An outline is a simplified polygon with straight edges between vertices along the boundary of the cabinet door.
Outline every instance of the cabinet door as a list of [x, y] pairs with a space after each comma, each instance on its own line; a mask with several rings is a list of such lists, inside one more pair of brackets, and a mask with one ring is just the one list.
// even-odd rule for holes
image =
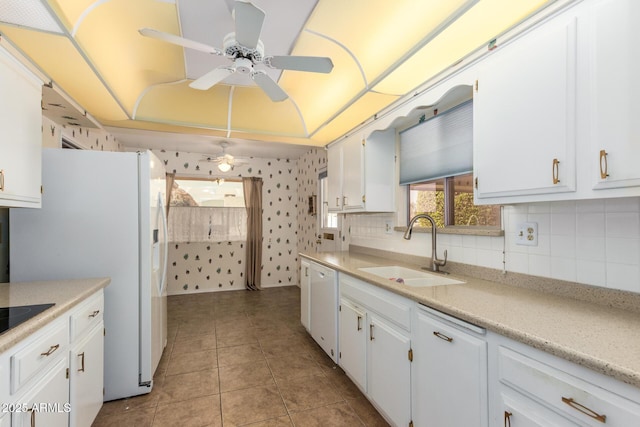
[[602, 0], [595, 3], [590, 11], [589, 25], [590, 71], [589, 81], [591, 91], [589, 120], [591, 143], [590, 159], [591, 163], [592, 182], [595, 189], [636, 186], [640, 186], [640, 119], [640, 103], [637, 98], [640, 93], [640, 84], [638, 80], [640, 73], [640, 47], [638, 43], [637, 24], [640, 17], [640, 2], [632, 0]]
[[392, 326], [385, 320], [373, 313], [369, 313], [369, 336], [367, 352], [368, 390], [368, 396], [383, 413], [392, 424], [399, 426], [407, 426], [411, 420], [411, 363], [409, 359], [409, 352], [411, 348], [409, 337]]
[[328, 210], [331, 211], [341, 211], [343, 206], [343, 152], [342, 143], [332, 145], [328, 148], [327, 157], [327, 194]]
[[366, 392], [366, 312], [355, 304], [344, 298], [340, 300], [339, 323], [339, 364], [343, 369], [362, 391]]
[[103, 324], [101, 323], [95, 327], [73, 347], [70, 353], [70, 403], [73, 410], [70, 415], [70, 426], [90, 426], [97, 415], [102, 406], [103, 396], [104, 337], [103, 332]]
[[310, 284], [310, 262], [303, 260], [301, 262], [300, 283], [301, 291], [301, 323], [307, 331], [310, 331], [310, 294], [309, 290]]
[[41, 193], [41, 156], [42, 142], [41, 125], [42, 121], [41, 100], [41, 83], [35, 77], [0, 46], [0, 90], [3, 100], [0, 104], [0, 133], [2, 137], [0, 141], [0, 206], [19, 207], [40, 207]]
[[362, 139], [352, 138], [344, 141], [343, 146], [343, 208], [346, 210], [364, 208], [364, 160], [364, 143]]
[[67, 357], [62, 357], [27, 394], [18, 401], [30, 410], [24, 412], [14, 413], [12, 425], [15, 427], [42, 426], [51, 427], [68, 427], [70, 406], [68, 402], [69, 392], [69, 384], [67, 378]]
[[423, 313], [417, 310], [413, 331], [414, 362], [412, 368], [413, 402], [413, 418], [415, 425], [422, 425], [484, 427], [488, 426], [487, 377], [487, 355], [486, 342]]
[[[576, 19], [561, 16], [558, 22], [551, 22], [542, 29], [532, 32], [496, 51], [479, 70], [479, 77], [474, 95], [474, 169], [477, 180], [476, 202], [480, 204], [511, 200], [508, 196], [540, 195], [544, 194], [575, 191], [576, 75]], [[539, 196], [529, 200], [545, 200]]]

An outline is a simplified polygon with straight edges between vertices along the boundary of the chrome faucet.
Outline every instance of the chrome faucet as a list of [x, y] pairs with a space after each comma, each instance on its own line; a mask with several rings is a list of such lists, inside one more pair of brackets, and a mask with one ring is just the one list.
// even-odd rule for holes
[[[426, 214], [418, 214], [413, 217], [410, 221], [407, 229], [403, 236], [405, 240], [410, 240], [412, 235], [412, 230], [414, 225], [417, 220], [423, 218], [428, 220], [431, 224], [432, 249], [431, 264], [431, 270], [435, 272], [439, 272], [439, 267], [446, 265], [447, 255], [447, 250], [444, 251], [444, 260], [437, 259], [436, 244], [436, 227], [434, 219], [430, 216]], [[428, 269], [425, 266], [424, 269]]]

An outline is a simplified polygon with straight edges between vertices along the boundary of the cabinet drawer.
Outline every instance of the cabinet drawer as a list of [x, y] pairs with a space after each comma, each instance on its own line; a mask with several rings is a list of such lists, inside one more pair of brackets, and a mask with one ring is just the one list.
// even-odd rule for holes
[[98, 294], [91, 297], [74, 310], [73, 311], [70, 317], [70, 332], [71, 342], [73, 342], [80, 336], [94, 326], [102, 321], [104, 308], [104, 300], [102, 292], [98, 292]]
[[36, 338], [29, 344], [22, 349], [11, 356], [11, 394], [15, 393], [34, 376], [48, 366], [52, 361], [57, 360], [59, 355], [63, 354], [67, 351], [68, 335], [67, 325], [65, 321], [61, 321], [51, 328], [47, 328]]
[[375, 286], [349, 276], [340, 274], [340, 293], [345, 296], [380, 314], [406, 330], [410, 330], [411, 318], [411, 302], [403, 297]]
[[548, 365], [542, 363], [504, 347], [500, 347], [498, 359], [499, 367], [499, 378], [502, 383], [515, 389], [566, 416], [585, 426], [621, 426], [640, 425], [640, 405], [602, 388], [602, 385], [595, 385]]

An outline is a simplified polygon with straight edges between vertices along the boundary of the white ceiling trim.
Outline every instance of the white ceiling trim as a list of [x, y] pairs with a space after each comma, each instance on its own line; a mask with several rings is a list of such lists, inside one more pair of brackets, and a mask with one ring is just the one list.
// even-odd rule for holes
[[111, 0], [97, 0], [89, 6], [82, 12], [77, 21], [74, 25], [71, 35], [74, 38], [80, 26], [88, 15], [99, 6]]
[[369, 87], [366, 75], [362, 66], [360, 62], [356, 56], [348, 47], [337, 40], [331, 37], [316, 31], [308, 29], [305, 29], [304, 31], [314, 35], [318, 36], [327, 40], [339, 46], [340, 47], [351, 56], [358, 68], [362, 77], [364, 84], [365, 88]]
[[227, 133], [227, 138], [229, 138], [231, 134], [232, 129], [231, 128], [232, 113], [233, 97], [235, 89], [235, 85], [231, 85], [230, 87], [229, 96], [228, 106]]
[[303, 127], [305, 137], [309, 138], [309, 134], [306, 123], [302, 114], [302, 113], [297, 104], [293, 98], [289, 97], [290, 102], [291, 101], [297, 112], [300, 120]]

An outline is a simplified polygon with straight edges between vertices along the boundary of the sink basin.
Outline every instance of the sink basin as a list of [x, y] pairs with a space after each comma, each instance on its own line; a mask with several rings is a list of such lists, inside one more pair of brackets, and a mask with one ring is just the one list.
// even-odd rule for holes
[[413, 287], [425, 287], [456, 284], [463, 284], [465, 282], [449, 278], [441, 274], [430, 273], [399, 266], [384, 266], [380, 267], [375, 267], [359, 268], [359, 270], [371, 274]]

